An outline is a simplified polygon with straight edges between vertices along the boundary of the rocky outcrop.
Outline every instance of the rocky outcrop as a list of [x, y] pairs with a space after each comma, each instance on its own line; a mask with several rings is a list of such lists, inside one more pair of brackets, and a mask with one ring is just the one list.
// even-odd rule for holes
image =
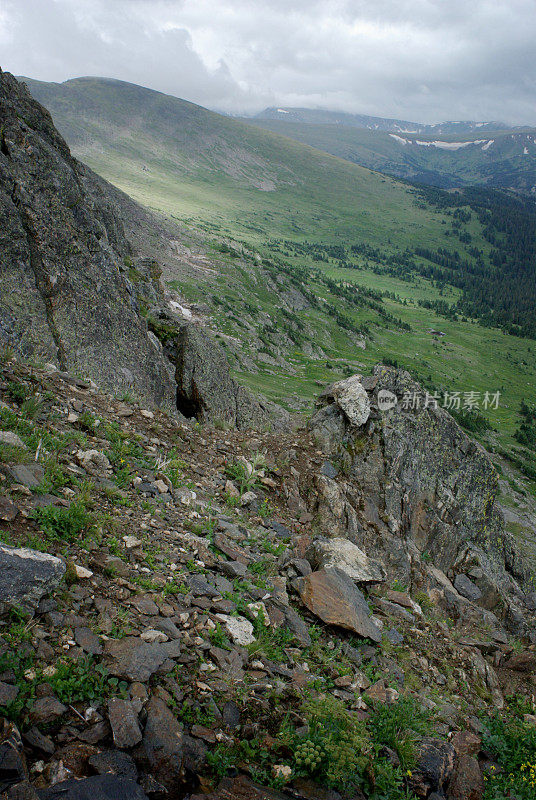
[[514, 617], [521, 593], [509, 569], [516, 557], [514, 542], [506, 531], [495, 501], [498, 489], [497, 473], [483, 447], [466, 435], [449, 413], [438, 406], [406, 371], [378, 366], [371, 377], [353, 376], [330, 387], [319, 397], [320, 408], [310, 422], [310, 430], [330, 461], [332, 471], [315, 477], [315, 509], [324, 535], [347, 538], [384, 564], [389, 575], [410, 585], [416, 563], [432, 563], [455, 582], [457, 597], [503, 613], [504, 598]]
[[258, 400], [233, 380], [224, 350], [200, 325], [179, 321], [170, 311], [161, 310], [150, 318], [150, 327], [154, 334], [162, 341], [167, 357], [175, 367], [175, 378], [177, 386], [177, 408], [184, 417], [201, 421], [219, 421], [240, 429], [253, 428], [266, 430], [289, 427], [291, 417], [280, 407], [264, 399]]
[[[396, 770], [383, 795], [400, 797], [400, 776], [408, 796], [480, 800], [485, 767], [494, 757], [485, 721], [490, 709], [511, 715], [504, 698], [515, 696], [521, 719], [515, 725], [515, 737], [531, 733], [536, 652], [529, 636], [511, 640], [493, 613], [462, 595], [453, 583], [468, 594], [480, 579], [474, 569], [453, 580], [409, 548], [411, 582], [402, 591], [367, 549], [346, 538], [317, 535], [316, 519], [293, 504], [299, 476], [323, 476], [340, 495], [339, 510], [355, 506], [353, 523], [366, 525], [353, 477], [324, 460], [306, 431], [244, 433], [210, 426], [188, 426], [160, 412], [136, 408], [84, 386], [74, 386], [55, 372], [15, 362], [0, 365], [0, 420], [32, 455], [36, 442], [77, 441], [80, 413], [102, 421], [91, 433], [90, 450], [70, 446], [59, 455], [38, 455], [56, 495], [23, 486], [10, 470], [0, 482], [0, 506], [17, 512], [13, 523], [0, 517], [0, 536], [7, 536], [20, 548], [36, 540], [67, 563], [66, 581], [40, 599], [31, 622], [0, 609], [0, 794], [1, 800], [159, 798], [305, 798], [376, 797], [380, 779]], [[267, 514], [227, 499], [241, 496], [229, 465], [250, 464], [252, 445], [266, 456], [254, 491]], [[15, 382], [43, 400], [39, 418], [29, 420], [8, 392]], [[86, 528], [78, 535], [66, 535], [65, 526], [50, 527], [75, 502], [87, 510]], [[312, 748], [325, 748], [319, 771], [304, 776], [302, 767]], [[343, 780], [326, 791], [332, 757], [342, 756]], [[112, 457], [119, 432], [123, 443], [135, 442], [126, 459]], [[410, 770], [398, 766], [412, 742], [416, 758]], [[32, 512], [50, 503], [62, 513], [43, 516]], [[355, 753], [359, 754], [359, 786], [344, 790], [356, 773]], [[379, 748], [378, 729], [398, 731]], [[265, 785], [277, 779], [278, 790], [252, 784], [246, 773]], [[261, 773], [257, 742], [266, 749]], [[377, 421], [374, 396], [370, 393], [372, 423]], [[102, 464], [96, 453], [112, 456]], [[496, 771], [512, 767], [504, 760]]]
[[70, 156], [69, 148], [54, 127], [50, 116], [10, 74], [0, 72], [0, 324], [0, 341], [22, 354], [53, 362], [65, 370], [80, 371], [114, 393], [131, 389], [140, 399], [171, 408], [174, 402], [172, 382], [161, 354], [148, 335], [146, 324], [140, 315], [132, 285], [121, 271], [130, 248], [104, 182]]

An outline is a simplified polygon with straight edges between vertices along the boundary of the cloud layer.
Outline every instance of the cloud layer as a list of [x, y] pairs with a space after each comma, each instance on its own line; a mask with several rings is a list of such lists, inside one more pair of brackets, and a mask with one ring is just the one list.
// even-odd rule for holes
[[536, 6], [533, 0], [331, 0], [69, 0], [0, 0], [0, 65], [6, 70], [44, 80], [59, 81], [83, 75], [114, 77], [148, 86], [213, 108], [237, 113], [257, 111], [268, 105], [319, 107], [427, 122], [455, 119], [499, 120], [536, 125], [536, 71], [534, 67], [534, 43], [536, 39]]

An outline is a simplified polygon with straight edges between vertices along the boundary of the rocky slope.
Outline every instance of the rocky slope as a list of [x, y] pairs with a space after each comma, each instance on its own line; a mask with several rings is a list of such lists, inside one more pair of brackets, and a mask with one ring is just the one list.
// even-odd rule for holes
[[[8, 359], [2, 368], [0, 421], [2, 462], [0, 580], [3, 603], [0, 642], [0, 790], [5, 798], [121, 798], [302, 799], [445, 797], [453, 799], [509, 796], [483, 792], [523, 776], [536, 728], [533, 700], [536, 660], [533, 594], [509, 573], [508, 549], [481, 537], [485, 521], [503, 536], [494, 508], [495, 474], [484, 453], [442, 412], [377, 407], [380, 390], [401, 397], [413, 384], [405, 373], [381, 367], [372, 378], [353, 377], [324, 391], [308, 429], [275, 433], [242, 432], [207, 423], [194, 427], [135, 404], [111, 400], [88, 383], [63, 373]], [[502, 762], [496, 725], [515, 727], [519, 764]], [[494, 566], [473, 559], [485, 552]]]
[[[134, 257], [118, 208], [129, 201], [90, 170], [72, 158], [67, 145], [55, 129], [50, 116], [11, 75], [0, 71], [0, 114], [1, 126], [0, 161], [0, 340], [24, 356], [54, 363], [61, 369], [78, 372], [118, 395], [129, 391], [152, 406], [176, 410], [178, 398], [182, 398], [183, 410], [190, 408], [192, 416], [216, 413], [233, 424], [247, 426], [263, 417], [268, 425], [273, 407], [262, 406], [232, 380], [225, 365], [225, 355], [201, 329], [187, 331], [183, 317], [170, 313], [159, 278], [160, 271], [155, 261]], [[154, 306], [154, 317], [166, 313], [166, 331], [155, 325], [151, 333], [145, 319]], [[163, 331], [165, 341], [176, 327], [178, 346], [165, 354], [158, 336]], [[193, 359], [204, 366], [199, 380], [192, 367], [184, 376], [181, 367]], [[141, 214], [149, 236], [153, 234], [150, 217]], [[212, 407], [202, 393], [210, 383]], [[226, 373], [218, 401], [215, 395]], [[211, 378], [215, 370], [219, 378]]]
[[9, 75], [0, 75], [2, 259], [0, 414], [0, 800], [183, 800], [285, 800], [360, 800], [529, 798], [536, 785], [536, 637], [534, 565], [507, 532], [496, 500], [498, 479], [488, 456], [404, 371], [378, 366], [371, 376], [354, 375], [325, 389], [307, 427], [249, 394], [232, 379], [224, 351], [162, 286], [160, 264], [127, 244], [121, 217], [150, 225], [150, 217], [73, 160], [47, 115]]

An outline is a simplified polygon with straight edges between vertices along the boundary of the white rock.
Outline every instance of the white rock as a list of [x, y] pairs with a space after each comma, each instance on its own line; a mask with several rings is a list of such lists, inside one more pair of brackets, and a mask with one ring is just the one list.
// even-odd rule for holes
[[77, 578], [81, 580], [90, 578], [94, 575], [92, 571], [80, 565], [75, 565], [74, 567]]
[[361, 383], [360, 376], [355, 375], [343, 380], [339, 381], [333, 384], [326, 392], [327, 396], [331, 396], [350, 422], [357, 427], [364, 425], [370, 417], [370, 402], [366, 391]]
[[168, 493], [169, 489], [168, 485], [161, 479], [159, 479], [154, 482], [154, 484], [158, 490], [161, 494]]
[[148, 410], [146, 410], [142, 409], [141, 411], [140, 409], [140, 415], [145, 418], [148, 419], [153, 419], [154, 417], [154, 413]]
[[147, 629], [141, 633], [141, 637], [145, 642], [150, 643], [162, 643], [168, 641], [168, 636], [161, 631], [153, 629]]
[[141, 545], [142, 541], [136, 537], [132, 535], [127, 535], [123, 537], [123, 540], [127, 549], [133, 549]]
[[224, 624], [227, 631], [235, 643], [242, 646], [246, 646], [253, 643], [255, 640], [253, 633], [254, 629], [252, 624], [246, 618], [239, 616], [233, 617], [219, 613], [217, 616]]
[[9, 431], [0, 431], [0, 443], [6, 444], [11, 446], [20, 448], [26, 450], [28, 449], [26, 445], [16, 433]]

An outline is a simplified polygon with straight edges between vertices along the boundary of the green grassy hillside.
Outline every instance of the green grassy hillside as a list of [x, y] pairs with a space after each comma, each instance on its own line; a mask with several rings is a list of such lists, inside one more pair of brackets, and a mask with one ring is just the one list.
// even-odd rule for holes
[[[252, 118], [248, 122], [358, 164], [396, 176], [445, 188], [478, 184], [496, 187], [509, 187], [529, 193], [536, 187], [536, 130], [480, 130], [444, 135], [371, 130], [343, 124], [317, 124], [276, 119]], [[467, 142], [471, 143], [466, 146], [458, 146]]]
[[359, 237], [370, 243], [384, 246], [394, 239], [398, 245], [447, 246], [447, 240], [439, 215], [416, 205], [412, 189], [389, 178], [234, 119], [224, 117], [182, 100], [118, 81], [84, 78], [60, 84], [45, 84], [25, 78], [34, 96], [51, 111], [56, 126], [69, 142], [75, 155], [145, 205], [186, 218], [210, 222], [235, 235], [246, 235], [262, 242], [267, 236], [320, 236], [333, 242]]

